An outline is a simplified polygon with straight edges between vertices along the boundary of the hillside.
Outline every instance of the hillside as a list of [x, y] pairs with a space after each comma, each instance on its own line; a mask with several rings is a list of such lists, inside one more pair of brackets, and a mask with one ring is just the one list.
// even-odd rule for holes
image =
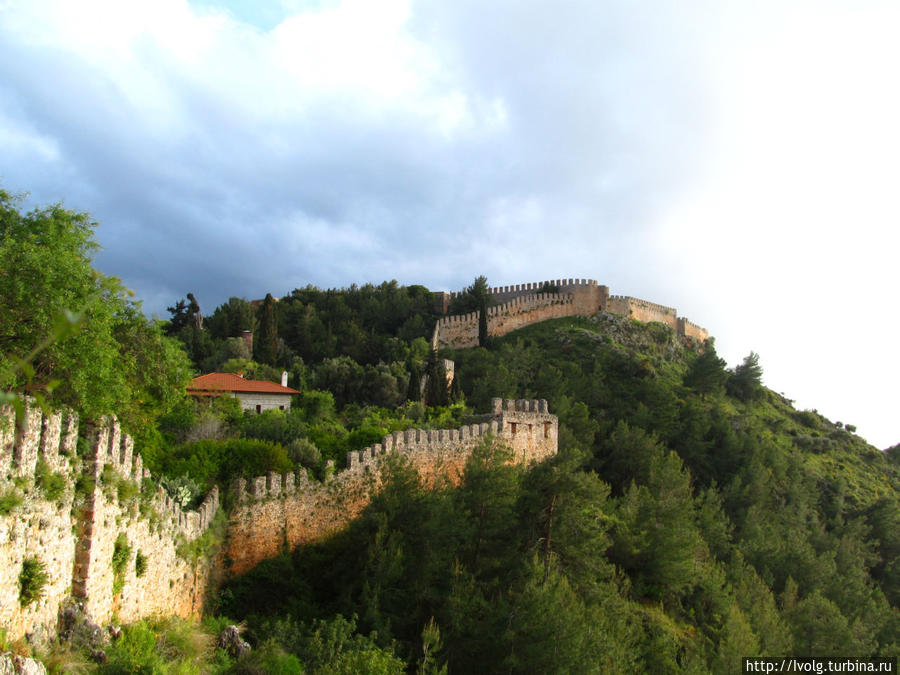
[[481, 348], [450, 352], [468, 405], [483, 410], [491, 396], [546, 399], [560, 420], [560, 456], [530, 471], [504, 465], [495, 450], [470, 464], [460, 489], [422, 488], [415, 475], [396, 467], [387, 489], [350, 528], [330, 541], [269, 561], [224, 589], [220, 611], [247, 621], [256, 639], [277, 636], [289, 648], [298, 641], [303, 623], [340, 614], [357, 616], [358, 628], [414, 663], [423, 652], [423, 630], [433, 622], [440, 630], [442, 648], [429, 648], [453, 672], [735, 672], [742, 654], [895, 655], [900, 645], [900, 507], [897, 499], [900, 471], [897, 454], [883, 454], [846, 429], [757, 385], [753, 372], [742, 378], [725, 371], [711, 347], [701, 356], [668, 328], [602, 313], [588, 319], [559, 319], [524, 328]]

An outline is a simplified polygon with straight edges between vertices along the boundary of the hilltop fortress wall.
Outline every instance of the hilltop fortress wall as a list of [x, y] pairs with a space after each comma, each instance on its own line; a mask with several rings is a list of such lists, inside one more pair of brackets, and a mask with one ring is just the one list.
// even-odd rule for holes
[[[44, 414], [29, 399], [18, 430], [11, 407], [0, 408], [0, 502], [8, 504], [0, 513], [0, 626], [11, 641], [28, 634], [53, 634], [62, 608], [73, 601], [79, 602], [94, 621], [103, 624], [115, 620], [126, 623], [154, 616], [199, 616], [209, 591], [223, 575], [244, 573], [266, 558], [307, 543], [319, 541], [344, 528], [359, 515], [380, 488], [380, 468], [388, 456], [403, 455], [428, 484], [461, 482], [466, 461], [476, 446], [490, 436], [512, 448], [514, 461], [529, 464], [557, 453], [558, 423], [543, 401], [493, 401], [492, 411], [475, 424], [452, 430], [409, 430], [388, 435], [380, 443], [348, 454], [346, 468], [322, 483], [310, 481], [305, 471], [284, 476], [275, 474], [235, 482], [235, 502], [227, 521], [225, 556], [192, 558], [185, 547], [207, 533], [219, 508], [219, 490], [210, 491], [197, 511], [183, 511], [153, 480], [132, 440], [112, 417], [99, 426], [80, 424], [73, 412]], [[26, 560], [39, 562], [48, 576], [39, 598], [23, 606], [20, 601], [20, 584]], [[58, 494], [47, 495], [47, 475], [63, 482]]]
[[407, 430], [384, 437], [381, 443], [347, 454], [347, 468], [323, 483], [308, 481], [305, 472], [283, 475], [273, 474], [248, 481], [241, 479], [234, 484], [235, 507], [231, 513], [229, 523], [230, 542], [226, 554], [229, 574], [240, 574], [283, 550], [322, 540], [343, 529], [363, 511], [380, 488], [380, 467], [389, 456], [398, 455], [405, 457], [428, 485], [444, 480], [455, 486], [461, 481], [465, 465], [474, 448], [490, 436], [511, 448], [516, 463], [529, 464], [557, 454], [558, 422], [556, 416], [549, 414], [546, 401], [510, 400], [493, 399], [493, 411], [482, 422], [453, 430]]
[[[710, 336], [705, 329], [678, 315], [675, 309], [636, 298], [625, 296], [610, 296], [608, 287], [588, 279], [560, 279], [491, 288], [491, 297], [498, 303], [488, 308], [488, 334], [497, 337], [529, 325], [551, 319], [572, 316], [591, 316], [601, 310], [646, 322], [662, 322], [680, 335], [704, 341]], [[432, 348], [470, 348], [478, 345], [479, 311], [466, 314], [446, 316], [437, 321], [432, 339]], [[459, 293], [438, 294], [436, 304], [445, 314], [451, 301]], [[545, 292], [548, 288], [559, 292]]]
[[[96, 622], [106, 623], [114, 616], [125, 623], [156, 614], [186, 616], [200, 614], [209, 571], [178, 556], [178, 544], [198, 539], [209, 526], [218, 506], [218, 491], [212, 491], [197, 511], [185, 512], [153, 483], [132, 441], [112, 418], [99, 427], [84, 425], [82, 444], [88, 442], [83, 458], [78, 454], [79, 420], [72, 412], [43, 414], [31, 401], [27, 401], [21, 426], [16, 430], [13, 411], [6, 406], [0, 412], [0, 494], [21, 502], [0, 515], [0, 626], [11, 640], [40, 630], [53, 631], [61, 608], [72, 599], [79, 601]], [[20, 602], [20, 579], [26, 559], [39, 562], [48, 576], [40, 598], [24, 606]], [[42, 486], [49, 476], [61, 484], [58, 496], [48, 499]], [[113, 570], [113, 555], [119, 548], [118, 558], [125, 561], [117, 575]]]

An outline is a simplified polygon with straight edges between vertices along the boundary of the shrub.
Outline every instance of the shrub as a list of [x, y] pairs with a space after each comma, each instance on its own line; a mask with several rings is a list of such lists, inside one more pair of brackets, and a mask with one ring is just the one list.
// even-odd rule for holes
[[19, 601], [21, 606], [25, 607], [42, 596], [48, 577], [44, 563], [34, 557], [24, 558], [21, 572], [19, 576]]
[[45, 497], [49, 501], [54, 501], [60, 498], [64, 493], [66, 486], [66, 481], [63, 475], [52, 471], [50, 467], [43, 459], [39, 459], [36, 466], [35, 475], [35, 485], [41, 489]]
[[113, 588], [113, 594], [118, 594], [124, 586], [125, 574], [126, 568], [131, 555], [131, 547], [124, 532], [118, 534], [114, 544], [114, 548], [112, 558], [112, 567], [114, 575]]
[[0, 516], [4, 516], [7, 515], [21, 504], [23, 500], [22, 496], [14, 489], [10, 489], [0, 494]]
[[200, 501], [202, 494], [200, 486], [186, 474], [176, 477], [163, 476], [160, 480], [160, 485], [165, 489], [168, 494], [181, 508], [186, 510], [192, 508]]
[[99, 672], [118, 675], [122, 673], [156, 673], [161, 672], [161, 658], [156, 654], [157, 635], [144, 621], [123, 627], [123, 635], [105, 650], [109, 661], [102, 666]]
[[162, 470], [166, 475], [173, 476], [187, 475], [199, 484], [204, 492], [210, 489], [217, 483], [224, 485], [229, 483], [231, 479], [238, 477], [250, 478], [271, 472], [284, 473], [293, 471], [293, 464], [287, 455], [285, 448], [280, 444], [249, 439], [231, 439], [221, 441], [207, 440], [183, 444], [179, 446], [164, 460]]
[[139, 549], [135, 556], [135, 573], [136, 577], [142, 577], [145, 573], [147, 569], [147, 557]]
[[311, 468], [317, 468], [323, 461], [322, 454], [316, 446], [306, 438], [293, 440], [287, 447], [287, 451], [291, 460], [304, 467]]

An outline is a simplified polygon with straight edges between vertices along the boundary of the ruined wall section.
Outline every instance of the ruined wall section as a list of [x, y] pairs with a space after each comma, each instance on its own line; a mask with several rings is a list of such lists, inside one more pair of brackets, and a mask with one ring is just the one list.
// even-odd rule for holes
[[546, 401], [505, 401], [494, 399], [492, 413], [482, 422], [453, 430], [407, 430], [384, 437], [381, 443], [347, 454], [347, 468], [323, 483], [309, 481], [305, 472], [284, 475], [272, 474], [247, 481], [237, 480], [234, 487], [235, 505], [229, 520], [229, 540], [226, 557], [230, 573], [240, 574], [283, 550], [322, 540], [345, 528], [351, 521], [359, 516], [380, 488], [380, 468], [389, 456], [401, 455], [416, 469], [427, 485], [445, 480], [454, 485], [461, 481], [466, 462], [473, 449], [488, 436], [493, 437], [512, 448], [516, 462], [529, 464], [557, 454], [558, 422], [556, 416], [549, 414]]
[[709, 337], [708, 331], [704, 328], [691, 322], [687, 319], [683, 317], [678, 317], [678, 333], [683, 336], [695, 339], [701, 342], [705, 342]]
[[625, 296], [610, 296], [607, 311], [644, 322], [660, 322], [666, 324], [674, 331], [678, 331], [677, 311], [676, 309], [636, 298]]
[[[19, 494], [23, 502], [0, 518], [0, 624], [12, 640], [37, 630], [51, 631], [55, 628], [60, 607], [73, 597], [81, 601], [95, 622], [109, 622], [114, 615], [126, 623], [155, 614], [186, 616], [199, 614], [209, 572], [178, 557], [177, 544], [197, 539], [208, 528], [218, 507], [218, 491], [211, 491], [198, 511], [184, 512], [152, 480], [130, 438], [113, 418], [98, 427], [84, 425], [90, 450], [81, 458], [77, 452], [79, 429], [77, 417], [71, 413], [42, 414], [32, 401], [26, 401], [22, 423], [17, 430], [11, 408], [0, 410], [0, 494]], [[48, 578], [42, 597], [23, 608], [19, 601], [19, 578], [25, 558], [37, 558], [45, 567]], [[34, 483], [40, 459], [66, 483], [61, 496], [51, 502]], [[114, 591], [113, 553], [120, 533], [126, 536], [129, 552], [121, 576], [119, 593]], [[138, 550], [145, 561], [140, 576], [136, 560]]]
[[492, 296], [497, 303], [505, 303], [524, 296], [540, 294], [544, 288], [555, 287], [558, 294], [573, 296], [573, 302], [577, 315], [588, 316], [592, 315], [599, 311], [605, 311], [609, 293], [608, 287], [599, 284], [595, 279], [574, 279], [570, 278], [495, 287], [490, 289]]
[[[9, 406], [0, 407], [0, 496], [17, 496], [22, 502], [0, 517], [0, 628], [5, 628], [8, 639], [15, 639], [41, 628], [51, 629], [56, 623], [59, 606], [69, 597], [76, 542], [71, 514], [75, 493], [74, 483], [80, 461], [76, 456], [77, 416], [58, 413], [43, 416], [36, 406], [30, 405], [26, 408], [22, 425], [16, 430], [14, 413]], [[47, 579], [41, 597], [24, 607], [20, 603], [19, 579], [25, 559], [36, 559], [43, 564]], [[41, 488], [36, 485], [36, 470], [39, 459], [65, 480], [62, 491], [55, 500], [48, 500]]]
[[[580, 313], [572, 294], [537, 294], [517, 297], [503, 304], [488, 307], [488, 332], [490, 336], [498, 337], [528, 325], [555, 318], [577, 315]], [[433, 336], [432, 345], [435, 349], [446, 348], [470, 348], [478, 345], [478, 337], [479, 311], [462, 315], [455, 315], [442, 318], [437, 322]]]

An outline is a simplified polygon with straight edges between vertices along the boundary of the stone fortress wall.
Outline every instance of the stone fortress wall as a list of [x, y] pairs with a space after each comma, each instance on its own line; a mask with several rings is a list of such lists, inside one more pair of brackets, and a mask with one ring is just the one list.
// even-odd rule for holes
[[343, 529], [364, 510], [379, 489], [379, 467], [391, 455], [403, 455], [429, 485], [445, 479], [455, 486], [461, 481], [466, 462], [475, 447], [487, 438], [493, 438], [508, 446], [513, 452], [515, 462], [528, 465], [556, 454], [558, 441], [558, 419], [549, 413], [546, 400], [494, 400], [491, 413], [479, 423], [452, 430], [407, 430], [384, 437], [381, 443], [347, 454], [347, 468], [322, 483], [308, 481], [305, 471], [295, 474], [271, 474], [248, 481], [239, 478], [233, 487], [235, 505], [229, 519], [229, 543], [225, 556], [230, 574], [240, 574], [287, 548], [291, 550], [302, 545], [322, 540]]
[[[199, 616], [209, 591], [223, 575], [241, 573], [283, 550], [323, 539], [340, 530], [360, 514], [380, 487], [380, 466], [390, 455], [403, 455], [429, 484], [444, 480], [458, 485], [471, 450], [491, 436], [513, 449], [514, 461], [529, 464], [557, 454], [558, 419], [549, 413], [546, 401], [493, 401], [492, 411], [475, 424], [452, 430], [409, 430], [388, 435], [380, 443], [348, 454], [346, 468], [322, 483], [310, 481], [304, 471], [283, 476], [276, 474], [235, 482], [235, 502], [227, 522], [225, 556], [192, 560], [179, 549], [207, 532], [219, 507], [219, 490], [210, 491], [197, 511], [183, 511], [153, 480], [132, 440], [113, 418], [98, 426], [82, 425], [88, 448], [79, 457], [79, 419], [72, 413], [43, 413], [29, 400], [19, 429], [11, 407], [0, 408], [0, 495], [19, 494], [23, 501], [0, 516], [0, 626], [11, 640], [42, 631], [53, 636], [61, 608], [75, 599], [97, 623], [130, 622], [151, 616]], [[25, 560], [33, 558], [43, 563], [48, 578], [40, 598], [24, 607], [19, 602], [19, 580]], [[37, 484], [39, 462], [65, 480], [63, 493], [51, 501]], [[117, 540], [124, 536], [130, 550], [118, 580], [112, 564]], [[142, 556], [144, 569], [139, 572], [138, 555]]]
[[[572, 316], [590, 316], [601, 310], [646, 322], [657, 321], [670, 326], [677, 334], [704, 341], [710, 336], [705, 329], [678, 315], [675, 309], [629, 296], [610, 296], [608, 287], [588, 279], [559, 279], [491, 288], [491, 295], [498, 304], [488, 308], [488, 334], [498, 337], [528, 325], [551, 319]], [[477, 346], [479, 312], [474, 312], [464, 315], [446, 316], [438, 320], [432, 338], [432, 345], [435, 349], [446, 348], [467, 348]], [[460, 293], [439, 293], [435, 305], [446, 314], [450, 302]], [[558, 287], [558, 293], [541, 292], [548, 287]]]
[[[181, 558], [177, 552], [178, 543], [194, 541], [208, 528], [218, 507], [218, 491], [211, 492], [197, 511], [184, 512], [160, 487], [153, 488], [152, 480], [130, 438], [112, 418], [99, 427], [84, 425], [89, 447], [84, 457], [78, 457], [79, 420], [73, 412], [43, 414], [33, 401], [27, 401], [21, 426], [16, 430], [12, 408], [0, 408], [0, 495], [18, 494], [23, 501], [0, 517], [0, 626], [11, 640], [36, 631], [54, 631], [61, 606], [73, 599], [80, 601], [96, 622], [107, 623], [114, 617], [126, 623], [156, 614], [186, 616], [197, 615], [202, 606], [209, 572]], [[19, 579], [25, 559], [35, 559], [43, 564], [48, 578], [41, 597], [23, 608], [19, 601]], [[62, 495], [51, 501], [35, 483], [40, 462], [64, 481]], [[120, 579], [121, 590], [114, 592], [113, 553], [120, 534], [127, 540], [129, 554]], [[136, 561], [138, 551], [144, 560], [140, 575]]]

